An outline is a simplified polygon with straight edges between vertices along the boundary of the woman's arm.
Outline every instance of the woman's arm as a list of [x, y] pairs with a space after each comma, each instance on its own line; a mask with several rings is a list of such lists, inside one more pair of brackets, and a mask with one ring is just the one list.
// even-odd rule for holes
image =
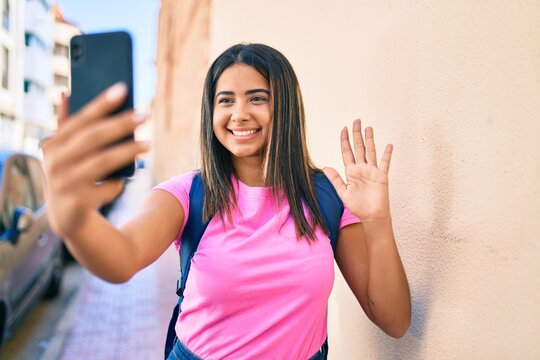
[[70, 251], [80, 264], [97, 276], [109, 282], [120, 283], [128, 281], [135, 273], [154, 262], [167, 249], [178, 234], [184, 218], [184, 213], [181, 205], [174, 196], [163, 190], [154, 190], [149, 193], [135, 216], [119, 228], [115, 228], [97, 211], [91, 211], [83, 222], [78, 225], [75, 231], [63, 238]]
[[394, 337], [402, 337], [409, 327], [411, 316], [410, 294], [407, 280], [394, 239], [391, 220], [378, 223], [356, 223], [345, 227], [340, 231], [336, 254], [336, 261], [346, 281], [368, 317], [387, 334]]
[[125, 282], [139, 270], [151, 263], [168, 247], [179, 232], [184, 217], [181, 205], [173, 196], [163, 191], [153, 191], [146, 198], [138, 215], [119, 229], [114, 228], [97, 210], [100, 205], [112, 201], [121, 190], [124, 183], [118, 179], [96, 181], [133, 160], [137, 154], [147, 151], [148, 145], [135, 141], [117, 142], [133, 131], [146, 119], [130, 110], [113, 116], [108, 115], [122, 103], [126, 95], [126, 87], [119, 83], [104, 92], [73, 116], [68, 117], [68, 101], [64, 95], [59, 110], [57, 133], [42, 144], [46, 184], [47, 214], [51, 227], [64, 241], [78, 261], [96, 275], [110, 282]]
[[354, 152], [351, 147], [347, 129], [341, 131], [341, 150], [345, 167], [346, 181], [332, 168], [324, 168], [325, 173], [331, 181], [348, 210], [363, 222], [347, 226], [340, 231], [336, 253], [336, 260], [346, 280], [368, 317], [390, 336], [401, 337], [409, 327], [411, 315], [410, 294], [408, 284], [395, 241], [390, 213], [388, 182], [388, 174], [393, 146], [388, 144], [378, 166], [373, 135], [373, 129], [368, 127], [365, 131], [365, 143], [362, 135], [360, 119], [353, 122], [353, 134]]

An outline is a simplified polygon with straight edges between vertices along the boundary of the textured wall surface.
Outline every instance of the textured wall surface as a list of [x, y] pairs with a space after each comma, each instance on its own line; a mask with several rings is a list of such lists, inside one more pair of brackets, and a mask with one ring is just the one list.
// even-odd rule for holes
[[153, 165], [155, 182], [160, 182], [172, 176], [195, 168], [198, 155], [198, 144], [201, 98], [205, 73], [208, 67], [209, 28], [210, 0], [162, 0], [159, 18], [158, 41], [156, 63], [158, 70], [157, 89], [152, 108], [152, 119], [155, 127], [153, 144], [154, 154]]
[[[211, 60], [231, 44], [239, 42], [262, 42], [281, 50], [295, 67], [301, 83], [307, 112], [310, 149], [317, 165], [341, 168], [338, 131], [358, 116], [373, 127], [379, 151], [390, 141], [395, 147], [390, 179], [392, 208], [396, 237], [411, 286], [413, 305], [413, 321], [409, 332], [401, 339], [390, 339], [368, 321], [342, 278], [338, 275], [330, 303], [330, 327], [331, 359], [373, 359], [540, 358], [540, 311], [538, 307], [540, 300], [540, 188], [538, 179], [540, 174], [540, 1], [497, 2], [487, 1], [366, 1], [338, 0], [330, 2], [303, 0], [249, 1], [215, 0], [210, 7], [209, 37], [195, 24], [202, 44], [191, 43], [203, 55], [202, 46], [209, 46]], [[187, 95], [201, 88], [202, 79], [190, 78], [185, 83], [180, 75], [167, 79], [175, 89], [175, 104], [186, 119], [198, 116], [198, 110]], [[164, 130], [187, 126], [173, 115]], [[176, 55], [187, 61], [186, 50], [174, 50]], [[188, 101], [189, 111], [179, 105]]]

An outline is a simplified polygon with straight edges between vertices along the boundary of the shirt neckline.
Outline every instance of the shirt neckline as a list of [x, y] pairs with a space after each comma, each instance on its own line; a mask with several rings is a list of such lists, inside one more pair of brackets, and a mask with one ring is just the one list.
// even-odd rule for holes
[[270, 187], [249, 186], [238, 179], [237, 177], [233, 176], [233, 184], [238, 192], [238, 195], [253, 197], [264, 198], [268, 197], [272, 195], [272, 188]]

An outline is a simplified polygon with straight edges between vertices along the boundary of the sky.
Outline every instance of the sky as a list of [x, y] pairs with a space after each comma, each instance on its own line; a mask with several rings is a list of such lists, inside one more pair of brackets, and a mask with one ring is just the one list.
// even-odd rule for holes
[[132, 35], [134, 56], [134, 76], [135, 108], [148, 108], [155, 92], [156, 78], [155, 57], [157, 42], [157, 31], [160, 0], [94, 0], [90, 1], [72, 0], [53, 0], [59, 7], [65, 19], [76, 25], [85, 33], [101, 32], [119, 30], [126, 30]]

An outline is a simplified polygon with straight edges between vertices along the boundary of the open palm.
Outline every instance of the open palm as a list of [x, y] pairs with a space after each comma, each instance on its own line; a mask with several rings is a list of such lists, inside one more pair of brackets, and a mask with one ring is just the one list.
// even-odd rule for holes
[[345, 170], [346, 182], [342, 179], [335, 169], [327, 167], [323, 170], [336, 189], [345, 206], [356, 216], [364, 221], [381, 220], [390, 217], [388, 182], [388, 172], [393, 148], [391, 144], [387, 145], [379, 165], [377, 166], [376, 152], [373, 135], [373, 129], [369, 127], [365, 129], [365, 142], [362, 135], [361, 120], [354, 120], [353, 125], [353, 135], [354, 153], [351, 147], [347, 127], [341, 131], [341, 149]]

